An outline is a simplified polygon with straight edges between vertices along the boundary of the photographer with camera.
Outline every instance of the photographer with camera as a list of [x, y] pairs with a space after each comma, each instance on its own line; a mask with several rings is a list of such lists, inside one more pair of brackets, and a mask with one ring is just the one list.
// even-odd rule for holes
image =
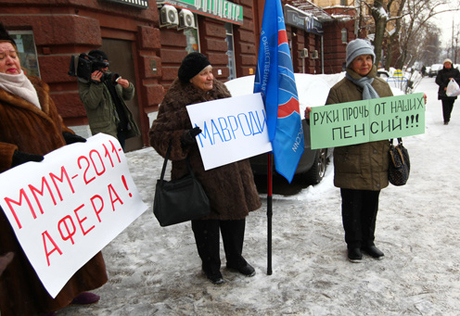
[[140, 135], [140, 131], [134, 120], [131, 112], [125, 103], [133, 98], [135, 93], [135, 89], [132, 83], [117, 74], [109, 71], [109, 61], [107, 55], [102, 50], [92, 50], [85, 56], [87, 64], [91, 67], [90, 73], [88, 72], [82, 75], [82, 73], [77, 74], [78, 79], [79, 96], [85, 107], [91, 131], [93, 135], [101, 132], [116, 137], [119, 141], [124, 150], [126, 139]]

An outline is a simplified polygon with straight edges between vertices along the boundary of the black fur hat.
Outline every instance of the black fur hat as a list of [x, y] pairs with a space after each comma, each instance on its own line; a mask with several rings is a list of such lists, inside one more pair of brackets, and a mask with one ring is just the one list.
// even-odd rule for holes
[[16, 49], [17, 47], [17, 46], [13, 38], [9, 35], [4, 26], [0, 21], [0, 41], [7, 41], [11, 43]]
[[93, 57], [97, 58], [101, 60], [109, 60], [107, 55], [104, 51], [100, 50], [92, 50], [87, 54]]
[[196, 52], [192, 52], [186, 56], [183, 60], [178, 72], [178, 77], [182, 82], [187, 83], [195, 76], [199, 73], [206, 67], [211, 64], [206, 56], [200, 53]]

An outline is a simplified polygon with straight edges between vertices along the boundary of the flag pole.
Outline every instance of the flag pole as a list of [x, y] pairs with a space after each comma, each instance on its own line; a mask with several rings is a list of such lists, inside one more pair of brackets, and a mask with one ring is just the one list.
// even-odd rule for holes
[[267, 175], [267, 188], [268, 186], [267, 195], [267, 275], [272, 275], [272, 214], [273, 216], [272, 207], [272, 179], [273, 181], [272, 172], [272, 165], [271, 158], [272, 154], [268, 153], [267, 157], [268, 161], [267, 166], [268, 170]]
[[[299, 102], [295, 79], [281, 1], [277, 0], [265, 0], [262, 23], [257, 68], [254, 81], [254, 93], [262, 92], [266, 113], [266, 124], [269, 138], [273, 148], [272, 152], [268, 157], [268, 163], [267, 218], [268, 260], [267, 274], [272, 275], [272, 200], [273, 164], [278, 173], [291, 182], [304, 148], [304, 141], [299, 109]], [[274, 157], [277, 161], [272, 164]]]

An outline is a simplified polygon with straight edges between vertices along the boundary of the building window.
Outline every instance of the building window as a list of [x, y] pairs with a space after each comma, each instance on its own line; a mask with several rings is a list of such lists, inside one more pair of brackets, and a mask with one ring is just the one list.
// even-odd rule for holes
[[199, 52], [199, 46], [198, 33], [197, 29], [185, 29], [184, 32], [186, 39], [187, 44], [186, 49], [187, 53], [198, 52]]
[[341, 5], [345, 6], [348, 5], [347, 2], [347, 0], [341, 0]]
[[347, 35], [348, 32], [346, 28], [342, 28], [341, 33], [341, 39], [343, 44], [346, 44], [348, 40]]
[[25, 69], [26, 74], [35, 76], [40, 77], [40, 73], [36, 48], [32, 31], [8, 31], [9, 35], [13, 38], [17, 46], [19, 56], [21, 63], [21, 67]]
[[229, 74], [228, 79], [229, 80], [236, 78], [236, 70], [235, 59], [234, 44], [233, 29], [233, 25], [230, 23], [225, 23], [226, 34], [227, 50], [228, 60], [228, 64], [227, 66], [229, 70]]

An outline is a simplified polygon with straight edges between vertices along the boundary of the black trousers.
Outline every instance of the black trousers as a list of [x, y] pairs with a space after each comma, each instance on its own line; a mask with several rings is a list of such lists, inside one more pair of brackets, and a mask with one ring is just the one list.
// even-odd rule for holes
[[220, 255], [220, 236], [219, 232], [221, 233], [228, 267], [236, 268], [246, 263], [242, 255], [245, 227], [245, 219], [240, 220], [192, 220], [192, 228], [195, 237], [198, 253], [202, 261], [202, 268], [206, 273], [216, 274], [220, 269], [221, 264]]
[[341, 189], [342, 203], [342, 219], [345, 232], [345, 240], [348, 248], [358, 248], [372, 246], [374, 245], [376, 221], [380, 191]]
[[447, 123], [450, 121], [451, 116], [451, 112], [452, 112], [455, 100], [456, 99], [442, 99], [443, 115], [444, 122]]
[[126, 136], [125, 132], [121, 131], [118, 131], [117, 133], [117, 137], [122, 147], [123, 151], [125, 151], [125, 148]]

